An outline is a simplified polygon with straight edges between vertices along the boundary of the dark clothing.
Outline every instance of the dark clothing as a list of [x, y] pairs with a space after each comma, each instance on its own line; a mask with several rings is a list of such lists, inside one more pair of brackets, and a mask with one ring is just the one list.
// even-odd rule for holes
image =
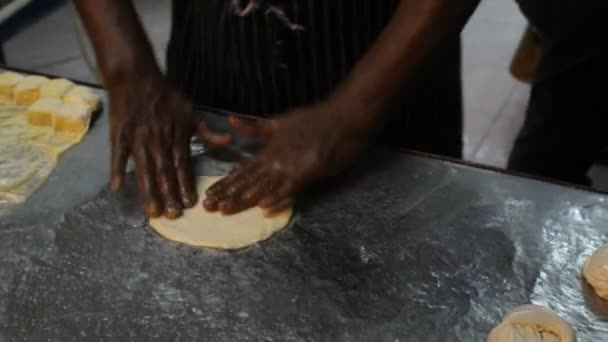
[[608, 31], [605, 27], [608, 20], [608, 2], [604, 0], [589, 0], [585, 1], [569, 0], [559, 1], [519, 0], [520, 7], [541, 38], [543, 51], [532, 89], [526, 120], [510, 156], [509, 167], [514, 170], [576, 183], [587, 184], [586, 173], [608, 142], [608, 99], [606, 83], [608, 79]]
[[[216, 0], [173, 0], [173, 29], [167, 55], [167, 71], [169, 79], [191, 98], [200, 104], [258, 116], [274, 115], [295, 107], [314, 103], [329, 95], [371, 45], [390, 19], [399, 0], [285, 0], [267, 1], [272, 5], [276, 5], [294, 25], [289, 25], [274, 13], [261, 8], [246, 16], [237, 16], [233, 3], [240, 1]], [[405, 147], [460, 158], [462, 146], [462, 103], [460, 69], [460, 39], [455, 35], [433, 56], [417, 81], [403, 86], [388, 110], [385, 128], [380, 135], [382, 141], [392, 146]]]
[[[270, 115], [317, 101], [328, 95], [353, 67], [390, 19], [398, 0], [284, 0], [266, 1], [281, 8], [292, 23], [303, 26], [305, 30], [296, 30], [266, 11], [257, 11], [246, 17], [235, 16], [234, 4], [242, 1], [213, 0], [199, 1], [174, 0], [172, 37], [168, 51], [168, 76], [184, 92], [199, 103], [254, 115]], [[607, 144], [608, 110], [605, 82], [608, 76], [608, 31], [604, 29], [608, 16], [608, 2], [604, 0], [565, 1], [518, 0], [520, 7], [542, 39], [543, 53], [535, 78], [525, 124], [514, 146], [509, 163], [510, 169], [542, 176], [580, 183], [586, 182], [585, 174], [597, 155]], [[457, 157], [461, 155], [462, 115], [460, 72], [460, 43], [456, 36], [438, 50], [415, 82], [403, 86], [388, 111], [386, 126], [379, 136], [390, 145]]]

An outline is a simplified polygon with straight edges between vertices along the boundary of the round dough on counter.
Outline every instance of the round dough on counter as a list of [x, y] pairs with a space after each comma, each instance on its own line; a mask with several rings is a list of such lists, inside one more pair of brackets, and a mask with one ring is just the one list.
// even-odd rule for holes
[[223, 215], [217, 212], [209, 213], [202, 207], [205, 191], [222, 177], [205, 177], [197, 177], [197, 189], [200, 197], [197, 205], [185, 211], [182, 217], [172, 220], [165, 218], [156, 218], [150, 219], [150, 226], [167, 239], [194, 246], [224, 249], [237, 249], [246, 247], [268, 238], [273, 234], [287, 226], [292, 214], [292, 208], [270, 217], [266, 216], [264, 210], [256, 207], [234, 215]]
[[587, 281], [594, 289], [597, 294], [604, 299], [608, 299], [608, 247], [600, 247], [587, 259], [583, 267], [583, 275]]
[[544, 307], [535, 305], [523, 305], [513, 310], [504, 318], [502, 322], [493, 329], [488, 337], [487, 342], [576, 342], [576, 338], [575, 333], [570, 324], [557, 315], [556, 313]]

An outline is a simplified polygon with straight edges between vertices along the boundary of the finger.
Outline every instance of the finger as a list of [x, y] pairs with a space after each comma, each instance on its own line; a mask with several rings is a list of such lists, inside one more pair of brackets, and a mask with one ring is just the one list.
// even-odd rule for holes
[[235, 180], [245, 175], [255, 171], [261, 165], [256, 161], [247, 161], [231, 171], [228, 176], [215, 183], [206, 190], [206, 195], [213, 195], [217, 197], [222, 192], [226, 185], [231, 183]]
[[270, 207], [265, 209], [265, 216], [268, 217], [273, 217], [279, 215], [285, 211], [293, 207], [293, 200], [290, 196], [286, 198], [277, 202]]
[[206, 195], [206, 197], [203, 201], [203, 205], [204, 209], [210, 212], [214, 212], [219, 210], [218, 206], [220, 202], [220, 198], [214, 195]]
[[272, 211], [274, 207], [281, 207], [282, 202], [290, 199], [294, 193], [295, 187], [293, 181], [285, 181], [277, 190], [267, 195], [259, 201], [259, 205], [261, 208]]
[[222, 201], [222, 197], [224, 192], [224, 188], [225, 184], [229, 184], [232, 180], [239, 176], [240, 169], [235, 169], [227, 176], [212, 185], [206, 190], [205, 197], [203, 201], [203, 206], [207, 211], [214, 212], [218, 210], [219, 203]]
[[273, 121], [269, 120], [261, 120], [257, 121], [251, 120], [247, 120], [233, 116], [229, 116], [229, 122], [232, 128], [240, 134], [244, 136], [265, 140], [269, 139], [272, 135], [273, 131]]
[[248, 179], [242, 181], [233, 185], [227, 189], [227, 198], [221, 201], [218, 206], [221, 212], [228, 215], [237, 213], [255, 206], [258, 204], [259, 200], [271, 193], [275, 190], [277, 185], [280, 184], [280, 179], [273, 175], [267, 172], [260, 172], [260, 173]]
[[174, 166], [176, 170], [177, 184], [182, 203], [185, 208], [192, 208], [197, 202], [198, 198], [195, 183], [195, 179], [193, 173], [192, 162], [188, 143], [186, 138], [186, 143], [180, 146], [178, 141], [175, 145], [173, 149]]
[[126, 169], [126, 165], [128, 161], [129, 155], [129, 151], [127, 146], [123, 143], [119, 133], [116, 138], [112, 140], [111, 155], [111, 189], [116, 191], [123, 187]]
[[244, 187], [249, 186], [248, 184], [252, 182], [256, 179], [256, 175], [259, 174], [257, 163], [251, 163], [238, 171], [229, 175], [215, 184], [207, 190], [207, 197], [203, 202], [203, 206], [209, 211], [214, 211], [221, 210], [221, 206], [225, 204], [226, 201], [231, 200], [230, 198], [234, 196], [238, 196]]
[[146, 214], [150, 217], [157, 217], [161, 215], [163, 211], [161, 202], [157, 193], [154, 170], [152, 163], [145, 149], [141, 147], [143, 145], [139, 145], [134, 148], [135, 168], [136, 177], [138, 182], [139, 191], [143, 201]]
[[217, 146], [226, 146], [232, 144], [233, 138], [230, 134], [224, 133], [219, 133], [212, 130], [207, 126], [205, 122], [201, 120], [197, 125], [197, 135], [205, 142]]
[[235, 196], [239, 196], [243, 193], [242, 189], [246, 186], [255, 182], [259, 182], [265, 176], [263, 171], [256, 170], [252, 170], [252, 172], [242, 172], [230, 182], [225, 184], [223, 189], [224, 199], [228, 199]]
[[245, 201], [253, 203], [253, 205], [257, 205], [261, 199], [265, 197], [272, 192], [273, 188], [275, 188], [278, 183], [278, 180], [274, 180], [272, 185], [270, 180], [266, 179], [265, 181], [260, 181], [253, 185], [253, 186], [243, 193], [242, 198]]
[[251, 187], [256, 178], [259, 171], [251, 170], [247, 169], [233, 175], [226, 177], [217, 183], [218, 187], [208, 196], [204, 204], [207, 209], [224, 211], [222, 209], [228, 205], [226, 204], [234, 201], [233, 197], [238, 197], [247, 187]]
[[275, 178], [271, 180], [267, 178], [266, 179], [258, 182], [244, 193], [241, 198], [244, 204], [247, 208], [259, 205], [262, 199], [270, 195], [273, 191], [277, 189], [279, 184], [281, 183], [281, 179]]
[[155, 161], [157, 183], [164, 207], [164, 215], [168, 218], [173, 219], [182, 215], [183, 211], [180, 194], [178, 189], [176, 171], [174, 165], [174, 159], [168, 147], [158, 147], [154, 152], [154, 163]]

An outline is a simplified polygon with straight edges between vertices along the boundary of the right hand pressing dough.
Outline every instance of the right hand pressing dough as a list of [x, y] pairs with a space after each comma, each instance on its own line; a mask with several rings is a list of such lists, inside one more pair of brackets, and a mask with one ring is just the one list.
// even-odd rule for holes
[[608, 300], [608, 247], [601, 247], [596, 250], [586, 261], [583, 267], [583, 276], [594, 289], [597, 294], [601, 297]]
[[513, 310], [504, 318], [502, 322], [493, 329], [488, 337], [487, 342], [576, 342], [576, 338], [575, 333], [569, 323], [564, 320], [552, 311], [544, 307], [535, 305], [523, 305]]

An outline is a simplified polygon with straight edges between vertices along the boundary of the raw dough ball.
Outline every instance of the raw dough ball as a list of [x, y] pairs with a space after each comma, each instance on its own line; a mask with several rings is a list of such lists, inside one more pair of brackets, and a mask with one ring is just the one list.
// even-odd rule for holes
[[199, 195], [199, 203], [192, 208], [185, 211], [183, 216], [175, 220], [171, 220], [164, 218], [158, 218], [150, 219], [150, 225], [161, 235], [170, 240], [195, 246], [225, 249], [236, 249], [245, 247], [266, 239], [276, 232], [284, 228], [289, 222], [292, 213], [291, 209], [268, 218], [262, 209], [255, 207], [235, 215], [226, 216], [216, 212], [212, 213], [206, 211], [202, 206], [205, 190], [223, 177], [197, 177], [197, 188]]
[[535, 305], [524, 305], [515, 309], [508, 314], [499, 325], [492, 330], [487, 340], [489, 342], [576, 342], [576, 337], [573, 329], [568, 323], [552, 311], [544, 307]]
[[608, 299], [608, 247], [601, 247], [596, 250], [586, 261], [583, 267], [583, 275], [587, 281], [594, 289], [597, 294], [604, 299]]

